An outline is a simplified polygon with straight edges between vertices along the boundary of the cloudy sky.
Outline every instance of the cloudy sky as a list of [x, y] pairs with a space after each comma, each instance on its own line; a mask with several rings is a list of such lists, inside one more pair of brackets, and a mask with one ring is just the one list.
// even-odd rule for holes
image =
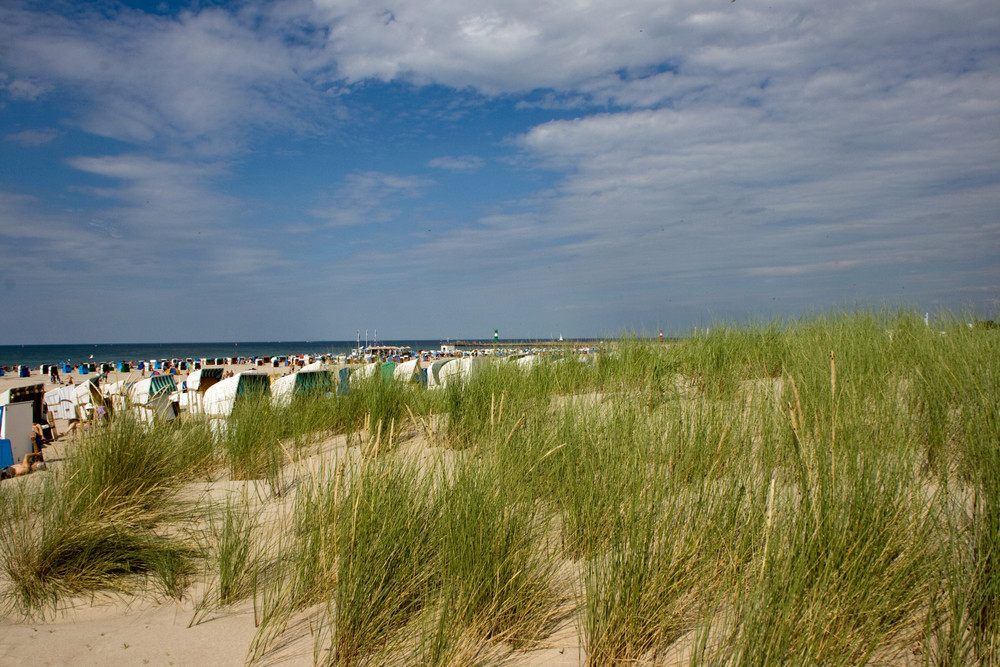
[[899, 0], [820, 2], [777, 0], [329, 0], [139, 2], [3, 1], [0, 17], [0, 344], [31, 343], [354, 339], [357, 329], [378, 329], [380, 339], [507, 336], [600, 336], [632, 331], [682, 333], [711, 321], [759, 319], [865, 306], [997, 313], [1000, 303], [1000, 7], [996, 0]]

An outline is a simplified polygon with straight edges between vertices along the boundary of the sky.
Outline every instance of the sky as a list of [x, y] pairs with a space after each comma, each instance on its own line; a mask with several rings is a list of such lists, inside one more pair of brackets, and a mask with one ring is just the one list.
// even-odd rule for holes
[[1000, 310], [1000, 5], [994, 0], [900, 0], [820, 2], [781, 0], [329, 0], [144, 2], [3, 0], [0, 11], [0, 344], [355, 339], [357, 330], [377, 329], [381, 340], [492, 337], [598, 337], [664, 331], [678, 335], [707, 324], [790, 318], [841, 309], [894, 307], [993, 316]]

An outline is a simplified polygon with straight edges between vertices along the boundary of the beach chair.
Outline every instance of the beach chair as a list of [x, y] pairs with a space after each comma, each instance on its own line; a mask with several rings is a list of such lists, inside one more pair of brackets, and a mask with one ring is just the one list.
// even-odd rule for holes
[[26, 453], [32, 452], [34, 448], [34, 436], [32, 414], [32, 404], [24, 402], [18, 402], [0, 406], [0, 438], [7, 440], [10, 444], [12, 456], [15, 461]]
[[341, 368], [338, 373], [339, 376], [337, 390], [337, 396], [345, 396], [349, 394], [350, 388], [350, 379], [351, 369], [347, 368]]
[[14, 460], [12, 451], [11, 442], [9, 439], [0, 439], [0, 469], [8, 467], [14, 464]]

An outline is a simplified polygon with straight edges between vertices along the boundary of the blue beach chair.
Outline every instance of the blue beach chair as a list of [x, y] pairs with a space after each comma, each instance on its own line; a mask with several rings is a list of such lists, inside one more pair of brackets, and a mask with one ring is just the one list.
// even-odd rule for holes
[[14, 464], [11, 443], [9, 439], [0, 439], [0, 469], [8, 467]]
[[350, 390], [350, 383], [349, 379], [351, 370], [348, 368], [343, 368], [339, 370], [339, 376], [337, 390], [337, 396], [347, 396]]

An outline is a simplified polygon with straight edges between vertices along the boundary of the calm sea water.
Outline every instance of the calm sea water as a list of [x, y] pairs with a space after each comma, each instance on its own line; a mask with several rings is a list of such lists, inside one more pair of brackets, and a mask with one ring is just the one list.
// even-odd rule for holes
[[[0, 346], [0, 366], [26, 365], [35, 368], [43, 364], [63, 363], [78, 364], [91, 361], [95, 363], [160, 359], [180, 359], [195, 358], [284, 356], [304, 354], [319, 355], [323, 354], [332, 355], [348, 353], [357, 346], [356, 341], [288, 341], [280, 342], [198, 343], [126, 344], [48, 345]], [[409, 346], [416, 350], [439, 350], [442, 340], [405, 340], [400, 341], [379, 341], [379, 344]]]

